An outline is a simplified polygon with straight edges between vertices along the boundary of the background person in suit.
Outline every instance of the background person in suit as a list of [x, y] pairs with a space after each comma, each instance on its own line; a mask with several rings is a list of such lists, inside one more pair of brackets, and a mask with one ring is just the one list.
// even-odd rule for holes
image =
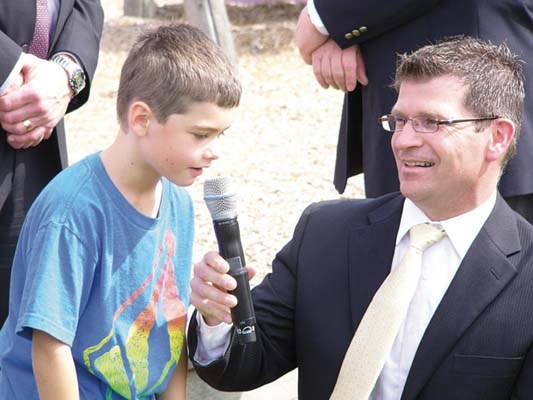
[[533, 397], [533, 289], [533, 227], [507, 205], [496, 190], [502, 167], [513, 154], [519, 135], [524, 94], [520, 63], [504, 45], [497, 47], [472, 38], [455, 38], [437, 45], [427, 46], [401, 58], [396, 77], [399, 98], [382, 123], [392, 134], [392, 146], [398, 167], [401, 192], [373, 199], [341, 200], [318, 203], [307, 208], [296, 227], [292, 240], [276, 255], [272, 272], [252, 291], [257, 321], [257, 343], [241, 346], [231, 341], [230, 309], [237, 300], [224, 291], [235, 287], [235, 281], [227, 274], [228, 264], [215, 252], [208, 253], [195, 265], [190, 300], [198, 311], [191, 318], [188, 337], [189, 351], [198, 374], [212, 386], [221, 390], [248, 390], [272, 381], [298, 367], [299, 399], [329, 399], [350, 342], [378, 288], [397, 266], [410, 243], [409, 230], [418, 223], [431, 223], [445, 230], [446, 236], [423, 253], [421, 276], [400, 328], [394, 331], [395, 339], [372, 390], [372, 399], [477, 400], [525, 399]]
[[9, 292], [10, 270], [17, 241], [26, 212], [41, 189], [63, 168], [67, 166], [67, 153], [63, 117], [65, 113], [75, 110], [88, 100], [91, 83], [97, 63], [100, 39], [103, 26], [103, 12], [99, 0], [19, 0], [0, 2], [0, 96], [0, 327], [7, 317]]
[[[526, 93], [525, 110], [533, 109], [533, 0], [464, 0], [459, 6], [455, 0], [404, 0], [378, 1], [308, 0], [308, 6], [301, 13], [295, 35], [296, 42], [305, 61], [312, 64], [315, 75], [322, 86], [329, 86], [346, 91], [338, 142], [334, 182], [338, 191], [342, 194], [349, 176], [364, 172], [366, 197], [375, 197], [398, 190], [399, 184], [393, 155], [387, 137], [375, 122], [382, 114], [390, 110], [395, 100], [395, 94], [391, 86], [397, 54], [411, 51], [447, 36], [462, 34], [497, 43], [505, 42], [524, 61], [525, 89]], [[512, 207], [533, 223], [533, 169], [530, 161], [533, 156], [533, 113], [524, 113], [519, 151], [506, 168], [499, 184], [499, 191]], [[356, 86], [356, 80], [363, 84]]]

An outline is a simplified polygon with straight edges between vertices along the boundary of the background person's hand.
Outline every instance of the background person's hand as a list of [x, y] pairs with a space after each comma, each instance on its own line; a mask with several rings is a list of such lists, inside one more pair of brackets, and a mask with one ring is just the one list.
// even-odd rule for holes
[[301, 12], [295, 29], [295, 33], [294, 37], [295, 43], [299, 50], [302, 59], [308, 64], [312, 64], [312, 56], [313, 52], [328, 40], [328, 36], [318, 31], [311, 21], [307, 12], [307, 8], [305, 6]]
[[14, 148], [19, 149], [38, 145], [41, 141], [49, 138], [55, 126], [64, 116], [73, 94], [68, 83], [68, 78], [64, 70], [58, 65], [50, 61], [40, 59], [31, 55], [25, 55], [22, 71], [23, 83], [19, 88], [11, 91], [5, 95], [0, 97], [0, 123], [3, 129], [8, 132], [7, 141]]
[[332, 39], [330, 39], [312, 53], [312, 61], [313, 71], [318, 82], [324, 88], [332, 87], [346, 92], [355, 90], [355, 88], [358, 81], [365, 86], [368, 82], [363, 58], [358, 46], [354, 45], [342, 50]]
[[23, 82], [23, 77], [22, 73], [20, 73], [12, 77], [10, 77], [10, 82], [0, 94], [0, 97], [5, 95], [13, 91], [18, 89], [22, 86]]
[[351, 46], [345, 49], [341, 49], [334, 40], [318, 31], [310, 19], [305, 6], [301, 12], [295, 30], [295, 42], [302, 58], [306, 63], [313, 66], [313, 71], [318, 82], [323, 88], [327, 88], [332, 87], [346, 92], [354, 90], [358, 81], [365, 86], [368, 82], [363, 58], [358, 45]]

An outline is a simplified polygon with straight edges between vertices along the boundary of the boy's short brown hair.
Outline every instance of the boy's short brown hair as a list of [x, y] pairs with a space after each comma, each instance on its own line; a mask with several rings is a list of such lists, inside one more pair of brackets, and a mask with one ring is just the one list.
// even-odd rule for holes
[[209, 102], [223, 108], [233, 108], [238, 106], [241, 94], [241, 86], [235, 69], [223, 50], [198, 29], [186, 24], [168, 24], [149, 31], [141, 35], [133, 45], [122, 67], [117, 100], [117, 116], [122, 127], [127, 123], [128, 107], [135, 101], [143, 101], [151, 108], [159, 123], [164, 123], [170, 115], [186, 113], [190, 104], [197, 102]]

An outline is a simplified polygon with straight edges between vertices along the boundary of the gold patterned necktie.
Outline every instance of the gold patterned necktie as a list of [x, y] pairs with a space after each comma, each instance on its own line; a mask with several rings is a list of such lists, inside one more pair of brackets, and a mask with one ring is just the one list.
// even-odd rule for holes
[[48, 0], [37, 0], [36, 5], [36, 17], [34, 33], [32, 41], [28, 52], [42, 59], [47, 59], [49, 44], [50, 24], [48, 8]]
[[445, 236], [445, 232], [430, 224], [425, 223], [413, 226], [409, 232], [410, 242], [409, 247], [404, 257], [398, 265], [387, 277], [374, 296], [361, 321], [353, 337], [342, 364], [336, 384], [330, 400], [368, 400], [387, 358], [399, 329], [406, 316], [408, 308], [417, 286], [421, 271], [423, 251]]

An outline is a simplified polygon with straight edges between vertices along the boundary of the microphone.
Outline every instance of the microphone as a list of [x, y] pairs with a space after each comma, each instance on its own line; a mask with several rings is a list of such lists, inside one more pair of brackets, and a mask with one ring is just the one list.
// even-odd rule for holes
[[230, 268], [229, 273], [237, 282], [236, 289], [228, 292], [237, 297], [238, 304], [231, 309], [232, 321], [235, 328], [237, 342], [242, 345], [256, 341], [256, 334], [255, 330], [256, 320], [252, 302], [247, 270], [242, 246], [236, 208], [237, 199], [236, 192], [229, 178], [225, 177], [221, 177], [206, 180], [204, 184], [204, 199], [211, 215], [220, 255], [229, 263]]

